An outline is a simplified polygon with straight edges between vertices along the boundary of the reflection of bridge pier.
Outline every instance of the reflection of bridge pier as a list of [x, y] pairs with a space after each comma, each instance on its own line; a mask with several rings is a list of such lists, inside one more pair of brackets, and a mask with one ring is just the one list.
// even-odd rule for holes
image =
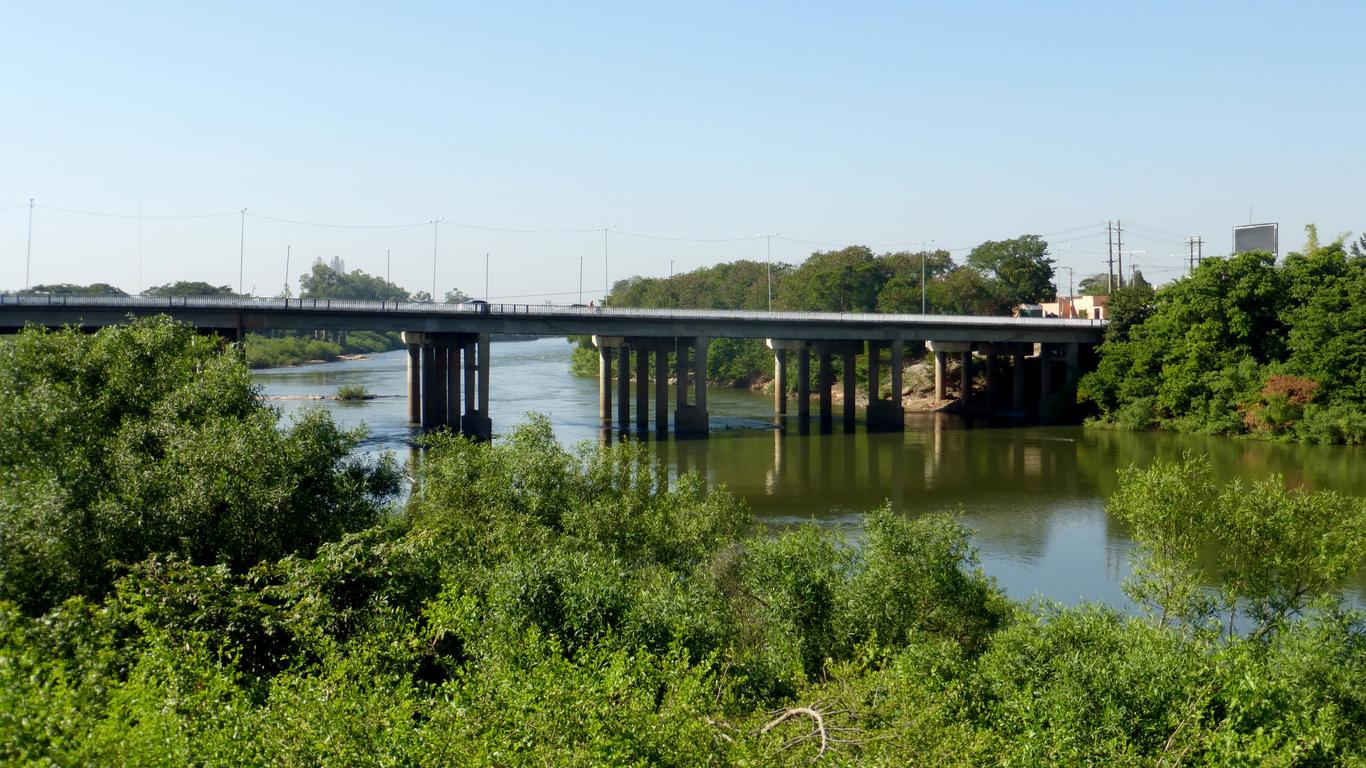
[[409, 421], [426, 429], [448, 428], [478, 439], [490, 439], [492, 434], [491, 420], [488, 415], [490, 342], [488, 334], [430, 333], [404, 331], [402, 335], [408, 354], [408, 379]]

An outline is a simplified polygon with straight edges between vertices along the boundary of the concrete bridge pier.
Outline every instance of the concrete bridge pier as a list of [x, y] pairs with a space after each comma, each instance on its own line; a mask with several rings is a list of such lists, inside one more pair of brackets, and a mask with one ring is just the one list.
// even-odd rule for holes
[[[445, 428], [461, 430], [464, 434], [480, 439], [490, 439], [492, 422], [487, 418], [488, 398], [488, 372], [489, 338], [487, 334], [459, 334], [415, 332], [405, 331], [402, 335], [408, 354], [408, 377], [409, 421], [426, 429]], [[460, 391], [464, 378], [464, 414], [462, 415]], [[461, 375], [461, 351], [465, 354], [464, 376]], [[476, 369], [478, 373], [478, 397], [476, 406]], [[480, 352], [479, 360], [474, 359], [476, 346]]]
[[[678, 338], [676, 344], [678, 401], [675, 412], [675, 433], [680, 436], [705, 436], [709, 430], [709, 417], [706, 398], [708, 337], [703, 336], [691, 338]], [[690, 370], [693, 376], [693, 402], [688, 402], [688, 377]]]
[[[491, 350], [489, 334], [480, 333], [473, 342], [468, 342], [464, 345], [466, 380], [465, 394], [468, 407], [474, 377], [471, 373], [477, 373], [477, 407], [466, 411], [460, 422], [462, 434], [480, 440], [489, 440], [492, 436], [492, 423], [489, 415]], [[477, 358], [473, 357], [477, 349]]]
[[834, 377], [832, 363], [832, 356], [830, 352], [822, 350], [818, 353], [819, 357], [818, 386], [819, 408], [819, 424], [822, 432], [831, 432], [833, 427], [833, 411], [832, 390]]
[[1023, 411], [1025, 407], [1025, 353], [1017, 343], [1012, 353], [1012, 408], [1016, 411]]
[[935, 393], [936, 405], [941, 405], [947, 397], [946, 386], [946, 366], [948, 353], [961, 355], [960, 385], [962, 392], [960, 402], [966, 406], [971, 394], [972, 344], [968, 342], [947, 342], [930, 340], [925, 342], [926, 349], [935, 355]]
[[[904, 349], [902, 340], [894, 340], [890, 342], [868, 341], [869, 401], [866, 413], [867, 426], [871, 430], [896, 431], [905, 429], [905, 413], [903, 402], [902, 368]], [[890, 351], [889, 368], [891, 383], [890, 398], [882, 399], [880, 388], [881, 382], [882, 352], [885, 348]]]
[[[420, 424], [421, 420], [421, 348], [419, 344], [413, 343], [407, 343], [407, 351], [408, 415], [409, 424]], [[404, 341], [407, 342], [408, 334], [404, 333]]]
[[773, 351], [774, 359], [774, 416], [782, 417], [787, 414], [788, 387], [787, 376], [788, 351], [796, 353], [798, 357], [798, 413], [804, 418], [809, 417], [809, 380], [803, 377], [809, 377], [809, 352], [807, 343], [801, 340], [768, 338], [765, 343], [767, 347]]

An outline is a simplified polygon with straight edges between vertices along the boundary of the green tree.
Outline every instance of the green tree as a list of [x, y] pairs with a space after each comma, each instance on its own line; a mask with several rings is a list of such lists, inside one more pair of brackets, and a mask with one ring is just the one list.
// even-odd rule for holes
[[1053, 285], [1054, 271], [1054, 260], [1048, 256], [1048, 244], [1037, 235], [1023, 235], [1011, 240], [985, 242], [973, 249], [968, 256], [967, 264], [996, 282], [998, 295], [1010, 306], [1047, 300], [1055, 294]]
[[922, 305], [922, 269], [927, 282], [931, 283], [943, 278], [956, 268], [949, 252], [944, 249], [930, 252], [885, 254], [880, 259], [890, 277], [879, 292], [877, 310], [881, 312], [904, 313], [920, 313]]
[[1113, 276], [1102, 273], [1098, 274], [1093, 274], [1083, 278], [1078, 285], [1078, 289], [1081, 295], [1107, 295], [1111, 292]]
[[409, 300], [409, 294], [406, 290], [377, 276], [372, 276], [360, 270], [348, 272], [338, 272], [327, 265], [319, 261], [314, 263], [310, 271], [300, 277], [300, 297], [312, 299], [401, 300]]
[[85, 285], [66, 283], [59, 284], [42, 284], [18, 291], [22, 295], [59, 295], [82, 296], [128, 296], [126, 292], [116, 287], [106, 283], [96, 283]]
[[286, 430], [277, 428], [275, 411], [261, 403], [239, 356], [215, 340], [164, 318], [153, 318], [84, 335], [76, 331], [26, 330], [0, 349], [0, 465], [7, 469], [0, 477], [0, 596], [37, 613], [72, 595], [100, 596], [123, 568], [152, 554], [175, 554], [201, 564], [224, 563], [238, 570], [294, 552], [310, 554], [320, 543], [376, 522], [384, 503], [398, 488], [391, 461], [372, 465], [347, 455], [362, 435], [339, 430], [322, 411], [309, 411]]
[[201, 281], [182, 281], [184, 280], [151, 287], [144, 290], [141, 295], [159, 297], [233, 297], [239, 295], [228, 285], [215, 286]]
[[851, 246], [838, 251], [816, 252], [785, 280], [775, 301], [781, 308], [805, 311], [850, 312], [873, 312], [877, 306], [878, 296], [889, 276], [885, 267], [866, 246]]
[[942, 314], [985, 315], [1007, 314], [1013, 305], [1009, 299], [998, 293], [999, 284], [986, 277], [975, 268], [967, 266], [952, 270], [939, 280], [933, 281], [928, 286], [930, 312]]

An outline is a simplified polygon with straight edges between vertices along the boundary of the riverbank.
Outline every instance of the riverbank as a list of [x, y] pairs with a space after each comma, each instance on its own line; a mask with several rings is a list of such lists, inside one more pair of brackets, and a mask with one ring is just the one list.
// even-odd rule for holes
[[244, 352], [249, 368], [258, 369], [315, 364], [332, 361], [364, 359], [365, 355], [400, 349], [402, 344], [398, 334], [361, 331], [352, 331], [341, 336], [340, 340], [323, 339], [294, 335], [284, 335], [273, 337], [249, 332], [244, 341]]

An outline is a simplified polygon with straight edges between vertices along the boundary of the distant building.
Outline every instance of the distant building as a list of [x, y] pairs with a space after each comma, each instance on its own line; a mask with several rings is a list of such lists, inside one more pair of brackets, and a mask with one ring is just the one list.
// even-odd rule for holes
[[338, 274], [345, 274], [345, 263], [339, 256], [335, 256], [330, 262], [324, 262], [319, 256], [314, 259], [314, 265], [325, 265]]
[[1108, 319], [1108, 296], [1104, 295], [1058, 297], [1057, 301], [1043, 303], [1039, 305], [1022, 305], [1022, 307], [1041, 307], [1041, 314], [1035, 315], [1026, 315], [1017, 313], [1018, 316], [1053, 317], [1071, 319]]

